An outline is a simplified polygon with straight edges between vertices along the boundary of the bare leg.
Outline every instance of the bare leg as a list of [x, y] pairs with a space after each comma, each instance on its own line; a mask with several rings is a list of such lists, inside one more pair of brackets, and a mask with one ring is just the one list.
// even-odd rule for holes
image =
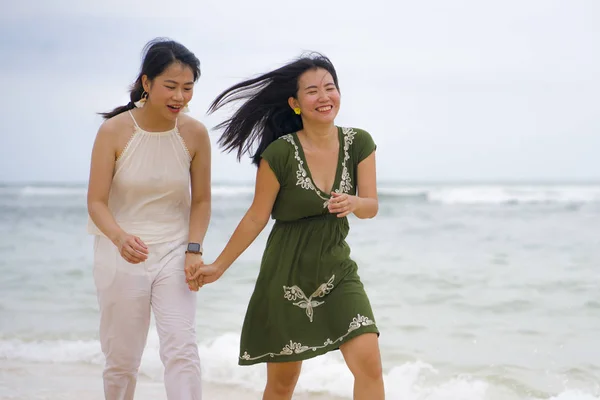
[[301, 370], [302, 362], [267, 363], [267, 382], [263, 397], [263, 400], [291, 400]]
[[367, 333], [354, 338], [341, 346], [340, 349], [343, 355], [347, 365], [354, 376], [355, 380], [354, 385], [354, 400], [384, 400], [385, 396], [380, 353], [378, 342], [378, 336], [374, 333]]

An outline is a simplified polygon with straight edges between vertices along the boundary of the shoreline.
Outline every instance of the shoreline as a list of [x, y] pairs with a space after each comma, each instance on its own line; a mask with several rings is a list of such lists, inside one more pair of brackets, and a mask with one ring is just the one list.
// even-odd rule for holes
[[[37, 363], [0, 360], [0, 400], [104, 400], [102, 382], [102, 367], [97, 365], [77, 363]], [[203, 400], [223, 399], [250, 400], [261, 400], [262, 393], [237, 386], [219, 384], [203, 381]], [[166, 396], [163, 383], [154, 381], [143, 375], [139, 375], [134, 400], [166, 400]], [[340, 398], [325, 394], [298, 393], [293, 396], [294, 400], [343, 400]]]

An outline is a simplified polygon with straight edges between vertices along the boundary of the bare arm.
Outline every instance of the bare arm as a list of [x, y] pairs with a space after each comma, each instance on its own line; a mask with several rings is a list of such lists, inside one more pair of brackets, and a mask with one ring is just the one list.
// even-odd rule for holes
[[357, 192], [357, 196], [352, 196], [345, 194], [332, 193], [332, 199], [330, 200], [329, 209], [331, 213], [337, 213], [338, 217], [342, 218], [353, 212], [359, 219], [374, 218], [378, 211], [378, 202], [376, 178], [376, 169], [375, 152], [373, 152], [358, 164], [357, 179], [358, 183]]
[[[207, 130], [201, 123], [195, 122], [198, 128], [191, 137], [193, 137], [195, 152], [190, 167], [191, 189], [191, 204], [189, 220], [189, 232], [188, 241], [202, 245], [208, 228], [211, 212], [211, 159], [210, 142]], [[198, 290], [198, 282], [191, 280], [192, 276], [199, 266], [203, 264], [203, 258], [202, 254], [187, 253], [185, 259], [185, 266], [184, 268], [189, 289], [194, 291]]]
[[207, 130], [202, 124], [199, 124], [199, 130], [196, 134], [196, 141], [197, 145], [195, 154], [190, 166], [191, 182], [191, 203], [189, 227], [189, 242], [193, 242], [202, 244], [209, 224], [211, 212], [211, 146]]
[[115, 166], [115, 144], [114, 135], [107, 123], [105, 123], [100, 128], [96, 137], [92, 151], [91, 163], [87, 199], [88, 213], [96, 226], [114, 243], [123, 232], [115, 220], [108, 207], [108, 199]]
[[129, 235], [121, 229], [108, 207], [108, 199], [114, 171], [116, 150], [115, 139], [116, 135], [111, 129], [111, 124], [104, 123], [99, 130], [93, 146], [87, 197], [88, 214], [99, 230], [117, 246], [122, 257], [130, 263], [138, 263], [146, 259], [148, 253], [146, 245], [139, 238]]
[[256, 238], [264, 228], [268, 222], [274, 203], [280, 188], [279, 182], [267, 162], [263, 159], [260, 163], [257, 173], [253, 203], [240, 222], [226, 246], [216, 260], [214, 265], [224, 272], [239, 257]]
[[376, 217], [378, 210], [378, 201], [376, 177], [376, 162], [375, 151], [358, 164], [357, 179], [358, 185], [357, 189], [358, 193], [357, 205], [353, 213], [359, 218], [363, 219]]

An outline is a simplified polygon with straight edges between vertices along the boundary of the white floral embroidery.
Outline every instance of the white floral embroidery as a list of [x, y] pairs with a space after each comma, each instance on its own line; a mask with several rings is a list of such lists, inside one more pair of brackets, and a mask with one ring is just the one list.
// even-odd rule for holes
[[[329, 203], [330, 197], [323, 194], [314, 184], [303, 165], [305, 165], [299, 154], [299, 147], [295, 142], [292, 134], [288, 134], [281, 137], [281, 139], [288, 141], [294, 148], [294, 158], [296, 159], [298, 168], [296, 172], [297, 181], [296, 185], [301, 187], [306, 190], [312, 190], [324, 201], [323, 208], [327, 207]], [[349, 151], [350, 147], [353, 143], [354, 136], [356, 135], [356, 131], [352, 128], [342, 128], [343, 137], [344, 143], [343, 147], [344, 155], [341, 163], [342, 167], [342, 171], [340, 179], [339, 187], [334, 190], [337, 193], [347, 193], [353, 188], [351, 177], [346, 162], [350, 159]]]
[[314, 351], [328, 347], [342, 341], [352, 332], [362, 327], [370, 326], [375, 324], [375, 322], [369, 318], [358, 314], [350, 323], [347, 332], [334, 341], [328, 338], [327, 338], [322, 346], [308, 346], [292, 340], [287, 344], [283, 348], [279, 353], [266, 353], [260, 356], [252, 357], [246, 350], [240, 358], [247, 361], [257, 360], [268, 356], [272, 358], [279, 356], [290, 356], [294, 354], [300, 354], [310, 350]]
[[297, 180], [296, 185], [301, 187], [306, 190], [312, 190], [324, 201], [323, 208], [327, 208], [329, 201], [329, 197], [323, 196], [319, 189], [314, 185], [306, 170], [304, 169], [303, 165], [304, 163], [299, 154], [299, 147], [295, 142], [293, 138], [292, 134], [288, 134], [281, 137], [281, 139], [285, 140], [292, 144], [294, 148], [294, 156], [298, 164], [298, 168], [296, 173]]
[[301, 345], [300, 343], [294, 343], [293, 341], [289, 341], [291, 342], [285, 346], [284, 347], [281, 353], [287, 355], [291, 355], [295, 353], [298, 354], [304, 352], [309, 349], [309, 347]]
[[324, 304], [324, 301], [317, 301], [312, 298], [322, 298], [330, 292], [334, 287], [333, 282], [335, 278], [334, 274], [328, 282], [321, 284], [313, 294], [308, 298], [302, 290], [296, 285], [291, 287], [283, 286], [285, 298], [290, 301], [294, 301], [301, 299], [300, 301], [292, 304], [305, 310], [310, 322], [313, 321], [314, 308], [323, 304]]
[[356, 131], [351, 128], [343, 128], [342, 130], [344, 137], [344, 158], [342, 162], [342, 173], [339, 190], [336, 190], [336, 193], [348, 193], [352, 187], [352, 183], [351, 179], [346, 163], [346, 161], [350, 158], [348, 150], [353, 143], [354, 136], [356, 135]]
[[365, 326], [373, 324], [373, 320], [372, 322], [368, 317], [362, 316], [360, 314], [356, 317], [352, 319], [354, 320], [350, 323], [349, 329], [349, 333], [350, 332], [359, 328], [362, 326]]

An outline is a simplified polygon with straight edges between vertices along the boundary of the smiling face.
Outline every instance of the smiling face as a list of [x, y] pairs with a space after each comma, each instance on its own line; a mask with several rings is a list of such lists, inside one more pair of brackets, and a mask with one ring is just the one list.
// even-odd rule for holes
[[332, 124], [338, 113], [340, 105], [340, 94], [336, 85], [333, 77], [327, 70], [320, 68], [305, 71], [298, 79], [298, 87], [297, 98], [290, 98], [289, 103], [292, 108], [300, 107], [301, 111], [301, 115], [304, 122], [319, 124]]
[[144, 75], [142, 79], [144, 90], [148, 93], [147, 104], [143, 107], [149, 107], [155, 112], [170, 120], [175, 120], [185, 105], [193, 98], [194, 76], [192, 69], [188, 66], [175, 61], [161, 74], [157, 76], [151, 81]]

